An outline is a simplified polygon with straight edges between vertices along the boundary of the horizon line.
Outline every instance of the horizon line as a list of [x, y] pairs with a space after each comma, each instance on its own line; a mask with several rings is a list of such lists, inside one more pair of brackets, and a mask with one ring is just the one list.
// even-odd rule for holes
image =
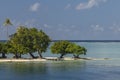
[[[120, 42], [120, 40], [67, 40], [65, 41], [76, 42]], [[51, 40], [51, 42], [53, 42], [62, 41], [66, 39], [62, 39], [60, 40]], [[0, 40], [1, 42], [5, 42], [9, 40]]]

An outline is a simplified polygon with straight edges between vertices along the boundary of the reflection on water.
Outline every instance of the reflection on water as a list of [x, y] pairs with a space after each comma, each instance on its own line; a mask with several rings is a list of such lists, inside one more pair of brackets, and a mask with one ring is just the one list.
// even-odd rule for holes
[[84, 70], [85, 66], [85, 61], [60, 61], [56, 62], [52, 61], [54, 62], [43, 62], [45, 63], [39, 62], [29, 62], [25, 63], [27, 62], [23, 63], [25, 62], [17, 63], [19, 62], [9, 63], [0, 63], [0, 75], [3, 74], [1, 75], [6, 75], [1, 77], [0, 76], [0, 80], [13, 80], [16, 76], [17, 80], [26, 79], [31, 79], [32, 77], [32, 80], [38, 80], [38, 78], [40, 79], [44, 79], [49, 80], [47, 79], [56, 80], [58, 77], [60, 80], [64, 78], [66, 77], [64, 76], [70, 76], [68, 75], [73, 74], [74, 71], [83, 70]]
[[[21, 80], [97, 80], [119, 80], [120, 76], [119, 77], [120, 71], [120, 64], [117, 62], [115, 63], [115, 61], [113, 60], [109, 60], [91, 61], [83, 61], [85, 60], [79, 61], [80, 60], [76, 61], [61, 61], [39, 62], [20, 62], [22, 63], [15, 62], [9, 63], [11, 62], [5, 63], [0, 63], [0, 75], [3, 75], [0, 78], [0, 80], [16, 80], [14, 79]], [[114, 65], [117, 64], [118, 63], [119, 65]], [[114, 62], [114, 64], [112, 64], [113, 62]]]
[[75, 70], [77, 68], [79, 68], [80, 69], [85, 67], [85, 61], [61, 61], [59, 62], [53, 63], [49, 63], [48, 65], [51, 70], [58, 71], [58, 70], [62, 71], [66, 71]]
[[46, 71], [46, 64], [44, 63], [38, 63], [40, 64], [32, 63], [12, 63], [10, 67], [11, 70], [15, 72], [14, 73], [21, 75], [30, 74], [44, 74]]

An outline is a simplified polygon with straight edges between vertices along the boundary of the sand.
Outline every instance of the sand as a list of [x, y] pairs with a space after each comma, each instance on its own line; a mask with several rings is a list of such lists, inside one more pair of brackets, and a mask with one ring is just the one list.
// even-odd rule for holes
[[33, 61], [31, 62], [36, 61], [42, 62], [40, 61], [46, 61], [46, 59], [0, 59], [0, 62], [30, 62]]
[[50, 61], [60, 61], [60, 60], [64, 61], [68, 61], [72, 60], [70, 61], [75, 60], [108, 60], [108, 58], [82, 58], [76, 59], [71, 57], [67, 57], [60, 59], [56, 57], [45, 57], [45, 59], [39, 59], [41, 58], [35, 59], [21, 59], [23, 58], [19, 59], [13, 59], [15, 58], [9, 59], [0, 59], [0, 62], [37, 62]]

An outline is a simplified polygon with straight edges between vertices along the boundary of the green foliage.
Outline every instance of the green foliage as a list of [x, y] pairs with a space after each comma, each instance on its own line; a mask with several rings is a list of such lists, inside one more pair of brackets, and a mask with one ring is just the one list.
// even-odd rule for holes
[[42, 57], [41, 53], [42, 54], [44, 51], [45, 53], [49, 45], [51, 40], [50, 40], [49, 36], [45, 34], [42, 30], [38, 31], [34, 29], [32, 29], [33, 33], [34, 40], [33, 41], [34, 46], [33, 46], [37, 51], [41, 59]]
[[53, 43], [53, 45], [51, 47], [51, 52], [54, 54], [61, 54], [60, 58], [63, 58], [63, 56], [69, 53], [67, 49], [69, 48], [67, 47], [71, 44], [69, 43], [71, 42], [67, 41], [62, 40], [64, 41], [60, 41]]
[[8, 49], [9, 47], [8, 43], [2, 42], [0, 42], [0, 53], [2, 54], [2, 58], [6, 58], [7, 57], [4, 55], [8, 53]]
[[74, 43], [70, 43], [67, 48], [66, 51], [71, 54], [73, 54], [76, 49], [76, 44]]
[[[16, 32], [12, 36], [11, 34], [10, 40], [6, 43], [0, 43], [0, 53], [1, 53], [3, 58], [5, 58], [5, 54], [8, 53], [13, 53], [15, 56], [15, 58], [21, 58], [21, 55], [29, 53], [30, 54], [32, 58], [36, 58], [33, 54], [33, 53], [38, 52], [40, 58], [44, 58], [42, 57], [42, 53], [46, 52], [47, 49], [51, 41], [51, 40], [47, 34], [41, 30], [39, 30], [35, 28], [28, 28], [24, 26], [19, 26], [19, 27]], [[54, 54], [59, 54], [61, 55], [60, 58], [63, 58], [64, 55], [69, 54], [74, 54], [72, 55], [76, 58], [79, 58], [79, 55], [83, 54], [85, 55], [87, 51], [87, 49], [83, 47], [79, 46], [81, 45], [75, 45], [77, 44], [64, 40], [56, 42], [51, 46], [51, 52]], [[4, 23], [3, 25], [6, 26], [12, 25], [12, 24], [9, 18], [7, 18]], [[8, 26], [7, 28], [7, 37], [8, 35]]]
[[75, 58], [79, 58], [79, 55], [84, 54], [86, 54], [87, 51], [86, 48], [79, 46], [81, 45], [75, 45], [77, 44], [67, 41], [60, 41], [53, 43], [53, 45], [51, 47], [51, 52], [54, 54], [61, 54], [60, 58], [63, 58], [64, 55], [69, 54], [73, 54]]
[[17, 32], [12, 35], [10, 39], [11, 49], [10, 51], [16, 55], [22, 54], [26, 54], [28, 53], [34, 58], [35, 58], [33, 54], [31, 54], [37, 51], [39, 54], [42, 59], [42, 57], [41, 53], [42, 53], [46, 51], [48, 46], [49, 46], [50, 40], [49, 36], [48, 36], [41, 30], [39, 31], [35, 28], [27, 28], [23, 26], [20, 26], [17, 30]]
[[82, 47], [78, 45], [75, 45], [74, 48], [75, 48], [73, 52], [73, 56], [76, 58], [79, 58], [79, 54], [80, 55], [84, 54], [85, 56], [87, 51], [86, 48]]
[[7, 26], [12, 25], [12, 24], [9, 18], [7, 18], [3, 24], [5, 26]]
[[9, 38], [8, 26], [11, 26], [12, 24], [9, 18], [7, 18], [3, 24], [3, 26], [6, 26], [7, 38]]
[[25, 46], [26, 42], [26, 36], [27, 28], [23, 28], [21, 25], [17, 30], [17, 32], [12, 35], [10, 39], [9, 43], [11, 46], [11, 48], [9, 48], [9, 52], [14, 54], [15, 56], [15, 58], [20, 58], [21, 56], [21, 54], [26, 54], [28, 52], [28, 48]]

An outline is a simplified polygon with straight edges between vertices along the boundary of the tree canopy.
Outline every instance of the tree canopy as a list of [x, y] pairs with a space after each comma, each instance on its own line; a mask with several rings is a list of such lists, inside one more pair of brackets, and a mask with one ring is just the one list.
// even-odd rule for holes
[[41, 59], [42, 57], [41, 53], [42, 54], [44, 52], [46, 52], [48, 45], [49, 47], [50, 40], [49, 36], [41, 30], [40, 31], [35, 28], [29, 28], [22, 26], [20, 26], [17, 30], [17, 32], [12, 35], [9, 41], [11, 45], [11, 47], [10, 51], [15, 54], [15, 57], [19, 58], [21, 54], [24, 54], [29, 53], [32, 58], [36, 58], [35, 57], [32, 53], [37, 52], [39, 53]]
[[75, 45], [75, 50], [74, 48], [73, 54], [74, 58], [79, 58], [79, 55], [83, 55], [82, 54], [86, 55], [87, 49], [78, 45]]
[[11, 21], [8, 17], [3, 24], [5, 26], [13, 25], [11, 22]]
[[8, 26], [14, 25], [11, 23], [11, 21], [8, 17], [3, 24], [3, 26], [7, 26], [6, 27], [7, 38], [9, 38]]
[[4, 42], [0, 42], [0, 53], [2, 54], [1, 58], [6, 58], [7, 56], [6, 55], [8, 52], [9, 45], [8, 44]]
[[51, 47], [51, 52], [54, 54], [61, 54], [60, 58], [63, 58], [64, 55], [69, 54], [74, 54], [72, 55], [76, 58], [79, 58], [79, 55], [84, 54], [86, 54], [86, 50], [87, 52], [86, 48], [79, 46], [81, 45], [75, 45], [77, 44], [67, 41], [66, 41], [62, 40], [64, 41], [60, 41], [53, 43], [53, 45]]
[[[28, 54], [33, 58], [43, 58], [42, 53], [45, 53], [46, 52], [48, 47], [49, 47], [51, 40], [49, 36], [42, 30], [39, 30], [35, 28], [28, 28], [25, 26], [20, 26], [16, 29], [18, 30], [13, 34], [8, 37], [10, 37], [8, 41], [4, 43], [1, 42], [0, 45], [0, 54], [2, 54], [2, 58], [6, 58], [6, 54], [9, 53], [15, 54], [14, 55], [14, 57], [17, 58], [21, 58], [21, 55]], [[71, 42], [66, 40], [62, 40], [60, 41], [54, 42], [50, 48], [52, 53], [55, 54], [60, 54], [60, 58], [64, 58], [62, 57], [68, 54], [72, 54], [75, 58], [79, 58], [79, 55], [83, 54], [85, 55], [87, 51], [87, 49], [86, 48]], [[7, 37], [8, 35], [8, 26], [13, 25], [11, 22], [12, 21], [8, 18], [7, 18], [4, 23], [4, 24], [2, 25], [7, 26]], [[35, 53], [37, 52], [39, 56], [34, 56], [33, 52], [34, 53]]]
[[64, 41], [60, 41], [53, 43], [53, 45], [51, 47], [51, 52], [54, 54], [61, 54], [60, 58], [64, 58], [62, 57], [68, 53], [68, 51], [66, 49], [69, 47], [67, 46], [71, 43], [68, 41], [66, 41], [62, 40]]

